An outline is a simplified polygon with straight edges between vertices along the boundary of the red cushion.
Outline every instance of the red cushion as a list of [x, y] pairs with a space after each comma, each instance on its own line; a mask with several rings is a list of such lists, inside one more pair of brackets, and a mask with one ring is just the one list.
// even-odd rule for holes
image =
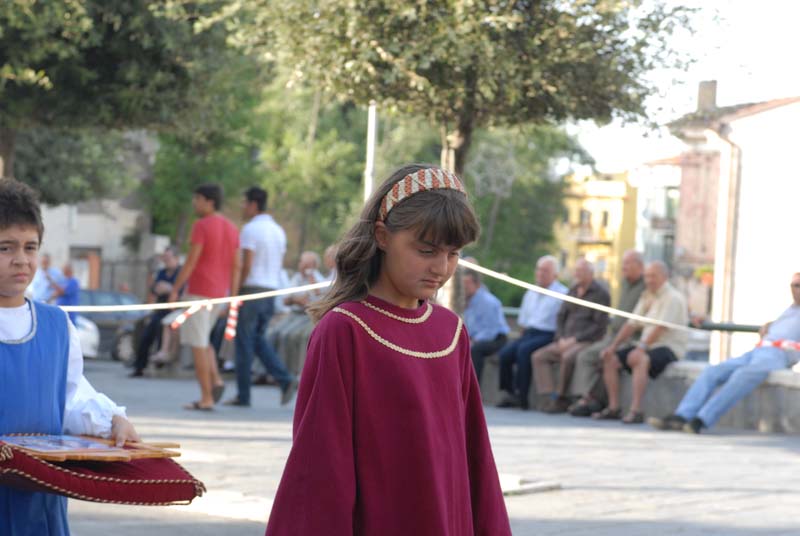
[[181, 466], [170, 458], [140, 459], [124, 462], [101, 462], [85, 461], [47, 462], [36, 458], [17, 448], [0, 441], [0, 485], [32, 491], [48, 492], [88, 501], [125, 504], [152, 505], [188, 504], [196, 497], [202, 495], [205, 490], [203, 483], [196, 479]]

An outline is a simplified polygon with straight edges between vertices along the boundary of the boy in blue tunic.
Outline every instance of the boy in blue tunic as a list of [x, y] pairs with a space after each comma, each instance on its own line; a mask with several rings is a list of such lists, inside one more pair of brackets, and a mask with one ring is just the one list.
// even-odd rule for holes
[[[83, 434], [114, 438], [119, 446], [126, 441], [138, 441], [139, 437], [125, 414], [125, 410], [94, 389], [83, 376], [83, 362], [77, 332], [65, 313], [58, 308], [25, 299], [24, 294], [36, 271], [38, 253], [43, 233], [43, 226], [38, 202], [33, 191], [22, 183], [8, 179], [0, 179], [0, 435], [10, 433]], [[0, 486], [0, 533], [4, 536], [69, 536], [66, 497], [38, 492], [28, 492]]]

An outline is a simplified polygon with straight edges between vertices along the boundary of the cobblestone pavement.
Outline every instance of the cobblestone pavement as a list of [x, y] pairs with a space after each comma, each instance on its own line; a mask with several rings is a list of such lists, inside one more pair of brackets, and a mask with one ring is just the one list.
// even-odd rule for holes
[[[561, 483], [561, 490], [507, 497], [514, 535], [604, 536], [701, 535], [800, 535], [800, 496], [797, 476], [800, 472], [800, 437], [724, 431], [698, 436], [675, 433], [657, 433], [644, 426], [629, 426], [514, 410], [486, 409], [498, 470], [534, 479]], [[129, 507], [70, 501], [70, 519], [73, 536], [262, 535], [291, 441], [292, 406], [279, 407], [279, 391], [272, 387], [254, 387], [254, 406], [250, 409], [222, 407], [212, 413], [182, 411], [181, 406], [197, 397], [197, 385], [189, 379], [128, 379], [121, 364], [89, 361], [86, 366], [87, 377], [99, 389], [129, 408], [129, 415], [146, 440], [181, 442], [183, 456], [178, 460], [207, 485], [209, 492], [189, 506], [165, 507]], [[233, 380], [229, 380], [227, 396], [234, 394]]]

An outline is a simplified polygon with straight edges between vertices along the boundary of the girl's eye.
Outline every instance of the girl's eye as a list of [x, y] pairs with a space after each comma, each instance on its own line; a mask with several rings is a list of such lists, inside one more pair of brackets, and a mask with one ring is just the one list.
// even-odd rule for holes
[[430, 255], [434, 254], [434, 251], [432, 250], [419, 250], [420, 253], [424, 255]]
[[460, 255], [460, 251], [451, 251], [449, 254], [450, 257], [459, 257]]

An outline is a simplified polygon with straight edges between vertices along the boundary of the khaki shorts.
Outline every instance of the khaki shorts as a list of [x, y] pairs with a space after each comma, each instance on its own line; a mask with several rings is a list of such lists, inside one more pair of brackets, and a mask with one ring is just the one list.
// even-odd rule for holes
[[[205, 306], [188, 317], [179, 330], [180, 341], [182, 345], [186, 345], [200, 348], [210, 346], [210, 334], [216, 322], [221, 305], [214, 305], [210, 310]], [[187, 301], [201, 299], [205, 299], [206, 297], [194, 295], [186, 295], [182, 300]]]

